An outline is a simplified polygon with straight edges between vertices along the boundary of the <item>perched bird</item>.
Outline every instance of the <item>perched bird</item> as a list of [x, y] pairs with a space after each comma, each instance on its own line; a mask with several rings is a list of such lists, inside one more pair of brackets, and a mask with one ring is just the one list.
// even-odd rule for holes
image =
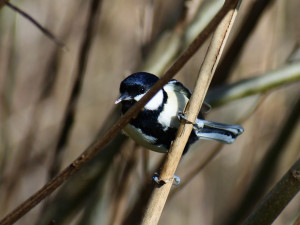
[[[191, 91], [178, 81], [174, 79], [166, 84], [162, 89], [158, 91], [156, 95], [145, 105], [143, 110], [140, 111], [136, 118], [132, 119], [129, 124], [128, 123], [124, 129], [125, 133], [139, 144], [151, 150], [163, 153], [167, 153], [174, 139], [182, 117], [182, 113], [191, 96]], [[184, 151], [185, 154], [189, 147], [195, 142], [200, 139], [204, 139], [213, 140], [225, 143], [230, 144], [244, 131], [241, 126], [214, 122], [205, 120], [201, 111], [196, 120]], [[121, 103], [123, 114], [146, 94], [149, 89], [157, 82], [159, 78], [152, 74], [144, 72], [138, 72], [129, 76], [120, 83], [120, 98], [115, 101], [115, 104]]]

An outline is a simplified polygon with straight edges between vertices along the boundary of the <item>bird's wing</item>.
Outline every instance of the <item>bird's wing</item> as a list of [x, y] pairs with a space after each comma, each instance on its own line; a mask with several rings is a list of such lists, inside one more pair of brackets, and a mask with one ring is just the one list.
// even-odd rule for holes
[[167, 85], [172, 85], [175, 92], [179, 92], [184, 95], [189, 99], [190, 99], [192, 93], [191, 90], [186, 87], [181, 83], [178, 81], [174, 79], [170, 80], [172, 81], [169, 81]]
[[[180, 82], [174, 79], [173, 79], [166, 85], [172, 85], [175, 92], [179, 92], [184, 95], [189, 99], [190, 99], [192, 93], [191, 90], [186, 87]], [[199, 117], [203, 117], [202, 113], [208, 113], [211, 109], [212, 107], [207, 103], [205, 102], [204, 101], [200, 111], [199, 116]]]

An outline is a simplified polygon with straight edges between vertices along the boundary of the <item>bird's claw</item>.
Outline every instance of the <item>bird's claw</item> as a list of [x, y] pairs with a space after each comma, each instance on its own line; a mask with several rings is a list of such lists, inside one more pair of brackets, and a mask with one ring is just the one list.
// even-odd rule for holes
[[180, 121], [183, 120], [187, 123], [191, 124], [195, 124], [193, 123], [187, 119], [182, 111], [179, 111], [177, 115], [177, 116]]
[[176, 186], [180, 184], [181, 180], [179, 176], [175, 175], [173, 177], [173, 185]]
[[203, 128], [204, 126], [204, 124], [203, 123], [199, 123], [197, 122], [201, 120], [197, 119], [196, 118], [196, 122], [194, 123], [187, 119], [183, 112], [179, 111], [177, 115], [177, 116], [180, 121], [182, 120], [186, 121], [184, 122], [188, 124], [193, 124], [194, 128], [199, 129]]
[[180, 184], [180, 180], [181, 181], [179, 176], [174, 175], [173, 178], [172, 178], [165, 180], [160, 180], [159, 177], [160, 174], [157, 172], [155, 172], [152, 178], [153, 181], [160, 186], [162, 186], [168, 182], [171, 182], [169, 181], [173, 182], [173, 185], [176, 186]]

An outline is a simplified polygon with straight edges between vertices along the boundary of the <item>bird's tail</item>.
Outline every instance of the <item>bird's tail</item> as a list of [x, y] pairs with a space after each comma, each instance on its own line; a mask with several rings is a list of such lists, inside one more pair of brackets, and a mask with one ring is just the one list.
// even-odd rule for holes
[[244, 129], [241, 126], [221, 123], [215, 122], [199, 119], [197, 119], [195, 128], [195, 132], [198, 137], [198, 138], [203, 139], [213, 140], [229, 144], [233, 143], [233, 142], [239, 135], [243, 133]]

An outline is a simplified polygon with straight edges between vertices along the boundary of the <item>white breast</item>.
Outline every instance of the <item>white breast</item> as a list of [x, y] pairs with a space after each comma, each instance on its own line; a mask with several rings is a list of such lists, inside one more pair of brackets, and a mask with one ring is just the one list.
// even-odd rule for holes
[[165, 105], [164, 104], [164, 109], [158, 118], [158, 121], [164, 126], [166, 131], [169, 127], [175, 127], [175, 128], [179, 126], [180, 122], [177, 116], [179, 111], [183, 112], [184, 109], [187, 102], [188, 102], [188, 98], [184, 95], [181, 93], [177, 91], [175, 91], [173, 84], [168, 84], [164, 86], [164, 90], [165, 90], [168, 96], [168, 99]]
[[142, 133], [141, 129], [135, 127], [129, 124], [127, 124], [124, 129], [123, 129], [125, 133], [139, 144], [144, 147], [157, 152], [163, 153], [167, 153], [168, 151], [168, 149], [164, 148], [165, 147], [158, 145], [160, 146], [154, 145], [154, 144], [157, 139], [156, 138]]

